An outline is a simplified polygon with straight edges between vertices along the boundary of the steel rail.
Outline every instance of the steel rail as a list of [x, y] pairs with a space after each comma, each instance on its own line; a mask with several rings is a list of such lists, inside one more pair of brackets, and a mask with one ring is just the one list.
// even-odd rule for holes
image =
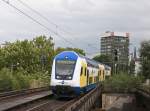
[[43, 91], [50, 90], [50, 88], [48, 87], [41, 87], [39, 88], [25, 89], [20, 90], [12, 91], [1, 93], [0, 94], [0, 100], [7, 99], [13, 97], [24, 95], [33, 93]]
[[[71, 104], [73, 102], [71, 101], [75, 101], [73, 100], [75, 99], [67, 101], [63, 100], [65, 101], [55, 99], [51, 99], [53, 100], [46, 101], [40, 104], [38, 104], [35, 106], [31, 108], [26, 110], [27, 111], [57, 111], [55, 110], [59, 108], [62, 107], [67, 104]], [[62, 109], [61, 111], [63, 111]]]

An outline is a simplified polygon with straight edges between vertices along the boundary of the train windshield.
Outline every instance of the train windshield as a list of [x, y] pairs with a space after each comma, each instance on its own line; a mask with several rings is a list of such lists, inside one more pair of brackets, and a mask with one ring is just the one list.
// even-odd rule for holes
[[62, 76], [60, 75], [65, 76], [72, 76], [72, 75], [74, 71], [75, 65], [75, 61], [65, 60], [57, 60], [56, 63], [56, 75]]

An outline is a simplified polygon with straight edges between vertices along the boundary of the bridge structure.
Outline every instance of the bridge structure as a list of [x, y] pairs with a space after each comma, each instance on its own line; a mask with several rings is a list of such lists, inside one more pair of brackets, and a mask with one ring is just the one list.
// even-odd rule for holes
[[[137, 89], [132, 92], [120, 93], [103, 91], [103, 86], [102, 84], [98, 84], [96, 88], [92, 90], [88, 93], [80, 96], [71, 100], [59, 100], [53, 97], [53, 95], [50, 91], [50, 88], [43, 88], [32, 90], [31, 89], [13, 93], [13, 92], [2, 94], [0, 94], [0, 98], [1, 102], [0, 109], [2, 111], [50, 111], [116, 111], [115, 108], [118, 111], [122, 111], [126, 110], [131, 111], [150, 111], [150, 93], [145, 91], [141, 89]], [[109, 102], [112, 103], [107, 106], [106, 104], [104, 105], [107, 107], [103, 107], [105, 102]]]

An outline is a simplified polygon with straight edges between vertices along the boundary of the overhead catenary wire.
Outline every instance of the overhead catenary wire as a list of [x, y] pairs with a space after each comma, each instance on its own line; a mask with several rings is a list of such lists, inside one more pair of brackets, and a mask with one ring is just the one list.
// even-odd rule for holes
[[27, 14], [26, 13], [15, 6], [8, 1], [4, 0], [1, 0], [16, 10], [20, 13], [24, 15], [36, 23], [44, 28], [48, 31], [51, 32], [57, 36], [62, 39], [66, 42], [75, 47], [77, 46], [65, 38], [54, 31], [40, 22], [39, 21], [35, 19], [31, 16]]
[[55, 26], [56, 28], [57, 29], [58, 29], [68, 34], [72, 34], [70, 32], [65, 30], [66, 29], [61, 28], [60, 25], [57, 24], [48, 19], [48, 18], [33, 8], [23, 1], [21, 0], [17, 0], [17, 1], [27, 8], [29, 9], [36, 14], [45, 20], [49, 23]]
[[[53, 24], [56, 28], [57, 30], [57, 28], [68, 34], [70, 34], [72, 33], [70, 33], [67, 31], [66, 31], [59, 27], [60, 26], [52, 22], [45, 16], [39, 12], [28, 5], [28, 4], [21, 0], [16, 0], [19, 2], [24, 6], [31, 10], [31, 11], [35, 13], [42, 18], [51, 24]], [[96, 49], [99, 50], [99, 49], [91, 44], [88, 43], [84, 41], [81, 42], [83, 42], [87, 44], [87, 45]], [[71, 35], [71, 36], [72, 36], [73, 35]]]
[[[55, 35], [62, 39], [66, 42], [75, 47], [79, 47], [77, 45], [71, 42], [56, 32], [43, 24], [42, 23], [31, 16], [18, 8], [12, 4], [10, 4], [9, 0], [1, 0], [6, 3], [16, 10], [20, 13], [24, 15], [30, 19], [38, 24], [50, 32], [54, 33]], [[44, 16], [42, 15], [37, 11], [32, 8], [26, 4], [23, 5], [27, 5], [25, 6], [31, 9], [29, 10], [32, 10], [36, 13], [43, 18], [46, 18], [44, 19], [48, 21], [48, 19]], [[96, 47], [95, 47], [91, 44], [85, 42], [85, 41], [81, 41], [87, 44], [89, 46], [94, 48], [95, 49], [100, 50]], [[21, 2], [19, 3], [23, 3], [21, 4], [25, 3], [20, 0], [17, 0]], [[56, 27], [58, 25], [54, 23], [53, 23]]]
[[38, 15], [44, 19], [48, 22], [56, 27], [58, 27], [58, 25], [52, 22], [46, 17], [34, 9], [32, 8], [27, 4], [21, 0], [16, 0], [26, 7], [30, 9], [30, 10]]

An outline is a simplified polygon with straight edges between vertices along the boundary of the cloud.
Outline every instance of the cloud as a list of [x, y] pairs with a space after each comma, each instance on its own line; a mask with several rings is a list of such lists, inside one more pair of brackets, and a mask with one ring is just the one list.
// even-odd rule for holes
[[140, 42], [144, 40], [150, 40], [150, 12], [149, 14], [150, 6], [150, 2], [147, 0], [89, 0], [45, 0], [41, 1], [33, 0], [22, 0], [41, 13], [45, 16], [51, 21], [59, 25], [58, 29], [52, 24], [47, 22], [32, 12], [28, 9], [24, 7], [16, 0], [13, 1], [9, 1], [19, 8], [23, 10], [30, 15], [54, 31], [60, 34], [60, 36], [55, 35], [54, 33], [43, 28], [26, 17], [18, 13], [13, 9], [7, 5], [0, 1], [0, 8], [1, 6], [0, 14], [4, 16], [0, 16], [0, 31], [0, 41], [3, 42], [8, 40], [13, 41], [17, 39], [25, 39], [23, 38], [31, 39], [37, 35], [51, 35], [53, 36], [57, 46], [71, 46], [70, 44], [65, 42], [61, 39], [61, 35], [75, 44], [80, 48], [86, 49], [87, 52], [93, 53], [99, 51], [95, 48], [93, 48], [86, 44], [93, 44], [93, 46], [99, 48], [100, 46], [100, 34], [108, 30], [112, 31], [121, 32], [131, 32], [131, 41], [134, 45], [139, 47]]

